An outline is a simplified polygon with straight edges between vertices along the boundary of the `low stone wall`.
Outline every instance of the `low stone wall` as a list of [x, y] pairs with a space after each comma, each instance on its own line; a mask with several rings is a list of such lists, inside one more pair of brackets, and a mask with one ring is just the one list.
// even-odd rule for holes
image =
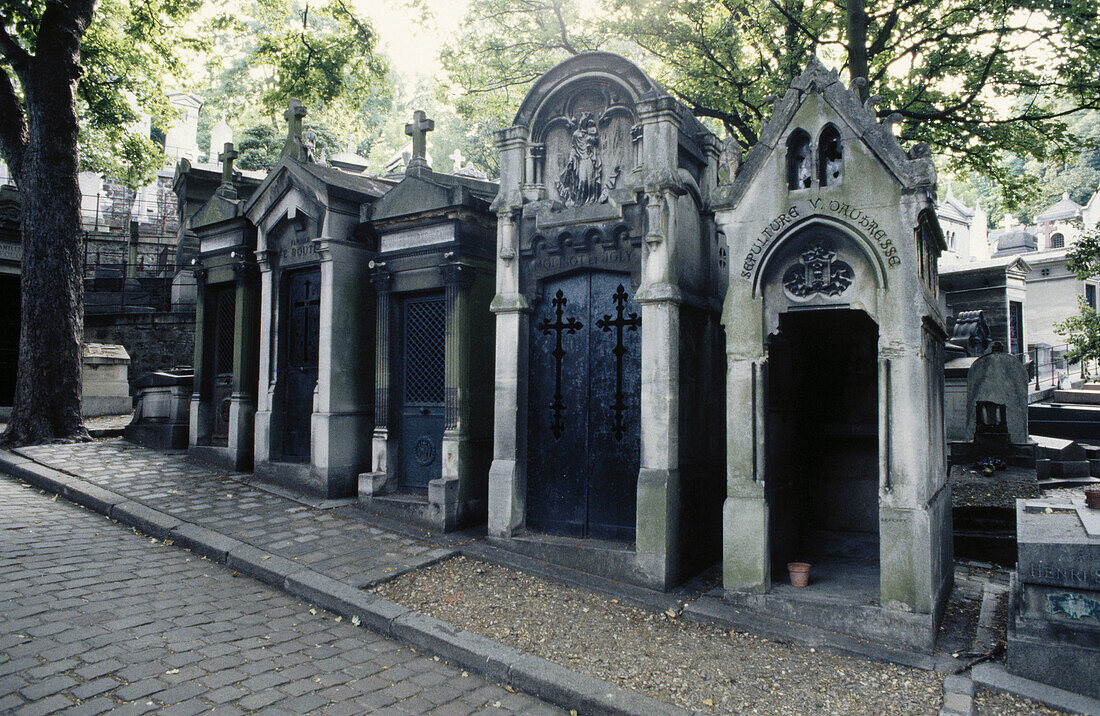
[[194, 312], [160, 312], [143, 314], [111, 314], [85, 315], [84, 342], [114, 343], [123, 345], [131, 359], [130, 371], [131, 385], [136, 378], [150, 372], [191, 365], [194, 351]]

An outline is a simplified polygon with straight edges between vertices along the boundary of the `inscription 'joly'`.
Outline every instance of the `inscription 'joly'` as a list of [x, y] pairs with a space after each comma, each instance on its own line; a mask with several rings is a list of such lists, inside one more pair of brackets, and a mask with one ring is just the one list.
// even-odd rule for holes
[[[814, 214], [832, 214], [844, 218], [846, 222], [860, 229], [866, 236], [876, 242], [882, 251], [889, 267], [895, 267], [902, 262], [891, 239], [887, 238], [885, 229], [880, 227], [879, 223], [868, 215], [865, 211], [846, 202], [817, 198], [809, 201]], [[761, 256], [766, 248], [779, 234], [783, 228], [791, 224], [803, 215], [798, 205], [794, 205], [771, 220], [762, 230], [745, 255], [740, 278], [750, 280]]]

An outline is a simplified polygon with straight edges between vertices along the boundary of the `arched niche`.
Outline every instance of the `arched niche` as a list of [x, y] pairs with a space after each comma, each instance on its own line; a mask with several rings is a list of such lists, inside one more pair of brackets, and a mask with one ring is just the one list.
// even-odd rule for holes
[[580, 206], [607, 202], [608, 194], [638, 164], [633, 131], [637, 123], [635, 99], [627, 86], [614, 77], [585, 75], [565, 84], [549, 95], [536, 114], [531, 133], [532, 140], [543, 148], [533, 168], [548, 198], [568, 206]]
[[843, 152], [840, 132], [834, 124], [828, 123], [820, 133], [818, 141], [818, 180], [820, 186], [833, 186], [841, 183], [843, 176]]
[[812, 187], [813, 173], [813, 154], [810, 135], [804, 129], [798, 128], [791, 133], [787, 140], [787, 173], [788, 189], [793, 190], [803, 189]]
[[765, 336], [778, 328], [780, 315], [785, 312], [835, 308], [861, 310], [877, 321], [879, 289], [884, 285], [884, 272], [865, 244], [839, 226], [832, 223], [815, 221], [792, 229], [764, 258], [756, 289], [764, 304]]

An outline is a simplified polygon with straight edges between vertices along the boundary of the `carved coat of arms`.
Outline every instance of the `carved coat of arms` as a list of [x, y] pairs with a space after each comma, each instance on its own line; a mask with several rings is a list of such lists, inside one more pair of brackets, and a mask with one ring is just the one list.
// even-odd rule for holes
[[832, 297], [840, 296], [851, 284], [854, 276], [851, 266], [837, 258], [837, 254], [831, 243], [825, 239], [815, 239], [790, 267], [783, 273], [782, 282], [785, 289], [794, 298], [808, 298], [819, 293]]

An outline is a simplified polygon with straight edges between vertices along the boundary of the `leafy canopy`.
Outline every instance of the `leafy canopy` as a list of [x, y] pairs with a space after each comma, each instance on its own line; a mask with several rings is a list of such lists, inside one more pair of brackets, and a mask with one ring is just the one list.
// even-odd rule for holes
[[1100, 108], [1100, 25], [1095, 2], [1088, 0], [1001, 0], [991, 3], [980, 0], [762, 0], [596, 0], [599, 10], [586, 13], [580, 0], [472, 0], [462, 33], [449, 47], [443, 59], [460, 113], [506, 124], [532, 80], [565, 57], [590, 49], [615, 50], [636, 60], [701, 116], [719, 120], [744, 147], [755, 143], [762, 122], [770, 114], [769, 96], [782, 94], [814, 54], [851, 76], [869, 80], [863, 96], [878, 95], [877, 116], [900, 115], [900, 140], [929, 142], [954, 172], [991, 177], [1010, 206], [1034, 195], [1034, 177], [1013, 171], [1002, 161], [1007, 154], [1036, 161], [1081, 148], [1077, 137], [1067, 129], [1066, 119], [1084, 110]]

